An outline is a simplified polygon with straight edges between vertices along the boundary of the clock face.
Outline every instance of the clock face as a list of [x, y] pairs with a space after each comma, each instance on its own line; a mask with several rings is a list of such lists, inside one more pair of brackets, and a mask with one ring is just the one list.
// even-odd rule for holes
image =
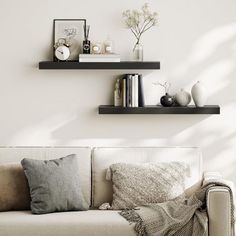
[[68, 59], [70, 55], [70, 51], [68, 47], [64, 46], [60, 46], [56, 48], [55, 53], [56, 58], [63, 61]]

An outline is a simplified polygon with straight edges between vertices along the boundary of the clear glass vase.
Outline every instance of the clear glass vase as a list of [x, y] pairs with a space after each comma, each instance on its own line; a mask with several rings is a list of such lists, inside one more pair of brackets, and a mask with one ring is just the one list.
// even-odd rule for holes
[[143, 47], [140, 43], [136, 43], [133, 49], [133, 60], [136, 61], [143, 61]]

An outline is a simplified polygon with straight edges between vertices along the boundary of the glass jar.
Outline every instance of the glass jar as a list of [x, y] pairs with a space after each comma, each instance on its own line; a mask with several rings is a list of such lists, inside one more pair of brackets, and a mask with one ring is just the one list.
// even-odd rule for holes
[[90, 41], [88, 40], [84, 40], [83, 43], [83, 54], [90, 54]]
[[104, 43], [104, 48], [105, 54], [110, 54], [114, 53], [114, 47], [113, 49], [114, 45], [114, 44], [112, 40], [108, 37], [106, 41]]
[[92, 49], [92, 53], [95, 54], [101, 54], [102, 52], [102, 44], [98, 42], [94, 43], [93, 42]]
[[133, 49], [133, 60], [136, 61], [143, 61], [143, 47], [140, 43], [136, 43]]

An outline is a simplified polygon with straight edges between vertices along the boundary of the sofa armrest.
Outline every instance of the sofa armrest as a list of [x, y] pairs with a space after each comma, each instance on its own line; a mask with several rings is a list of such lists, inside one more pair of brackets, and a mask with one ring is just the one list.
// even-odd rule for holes
[[216, 187], [213, 187], [209, 189], [207, 196], [207, 208], [209, 223], [209, 236], [230, 236], [232, 235], [231, 222], [231, 203], [230, 194], [229, 190], [219, 186]]

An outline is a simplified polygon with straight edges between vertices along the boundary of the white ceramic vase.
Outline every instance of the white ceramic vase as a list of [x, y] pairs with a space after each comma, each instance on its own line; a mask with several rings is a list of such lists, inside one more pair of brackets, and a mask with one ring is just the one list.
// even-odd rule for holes
[[202, 83], [198, 81], [192, 88], [191, 92], [192, 94], [193, 100], [197, 108], [198, 107], [202, 107], [206, 104], [207, 98], [207, 93], [206, 89], [202, 84]]
[[175, 99], [177, 103], [181, 106], [187, 106], [191, 101], [191, 95], [187, 92], [182, 89], [181, 88], [180, 92], [179, 92], [175, 95]]

